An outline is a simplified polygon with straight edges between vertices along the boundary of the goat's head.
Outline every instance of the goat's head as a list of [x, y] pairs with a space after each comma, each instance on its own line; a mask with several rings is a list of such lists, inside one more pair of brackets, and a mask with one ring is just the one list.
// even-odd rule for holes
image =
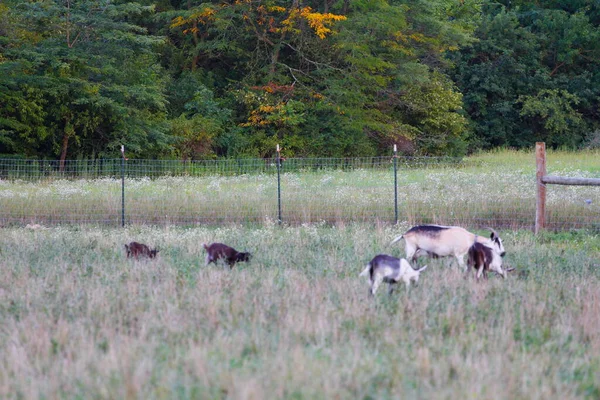
[[501, 239], [495, 230], [491, 228], [488, 228], [491, 232], [490, 238], [493, 244], [495, 251], [502, 257], [504, 257], [506, 252]]
[[507, 278], [507, 271], [502, 268], [501, 266], [495, 267], [492, 266], [490, 269], [494, 272], [495, 272], [500, 275], [505, 279]]
[[238, 254], [237, 252], [236, 261], [239, 262], [249, 262], [252, 257], [251, 253], [247, 252], [239, 252]]

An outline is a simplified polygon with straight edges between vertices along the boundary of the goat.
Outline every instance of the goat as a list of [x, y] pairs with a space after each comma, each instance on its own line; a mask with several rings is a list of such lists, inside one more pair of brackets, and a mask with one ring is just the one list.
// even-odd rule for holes
[[124, 245], [127, 253], [127, 258], [135, 257], [138, 260], [140, 256], [152, 258], [155, 258], [159, 251], [158, 249], [151, 250], [147, 245], [133, 241], [133, 242]]
[[474, 243], [469, 249], [468, 253], [467, 266], [468, 270], [473, 267], [475, 270], [477, 279], [481, 278], [482, 275], [487, 280], [487, 272], [491, 271], [495, 272], [505, 278], [507, 277], [507, 273], [513, 271], [515, 268], [508, 268], [504, 269], [502, 265], [503, 261], [500, 255], [496, 252], [494, 248], [482, 243]]
[[503, 270], [502, 265], [502, 259], [496, 252], [493, 247], [480, 243], [476, 242], [468, 250], [467, 269], [474, 268], [475, 270], [476, 278], [479, 280], [482, 276], [487, 280], [487, 272], [491, 270], [499, 274], [504, 278], [506, 278], [506, 271]]
[[212, 261], [216, 264], [219, 259], [223, 259], [230, 267], [231, 270], [236, 262], [249, 262], [252, 256], [250, 252], [239, 252], [233, 248], [224, 244], [220, 243], [213, 243], [209, 245], [203, 243], [203, 246], [207, 252], [206, 258], [205, 262], [207, 267]]
[[490, 228], [491, 234], [489, 239], [472, 233], [463, 228], [454, 226], [426, 225], [414, 226], [405, 233], [395, 238], [389, 245], [393, 244], [404, 238], [406, 243], [406, 258], [414, 262], [418, 256], [424, 252], [432, 256], [444, 257], [447, 256], [454, 256], [457, 260], [460, 266], [465, 270], [467, 269], [464, 259], [470, 248], [474, 243], [482, 243], [493, 247], [498, 254], [503, 258], [505, 251], [502, 241], [496, 232]]
[[418, 282], [420, 273], [427, 268], [427, 265], [417, 270], [413, 269], [406, 259], [399, 259], [385, 254], [381, 254], [374, 257], [366, 266], [359, 276], [364, 276], [369, 275], [370, 279], [370, 286], [369, 293], [373, 296], [382, 282], [389, 283], [389, 294], [393, 292], [394, 284], [398, 283], [401, 279], [409, 290], [411, 280]]

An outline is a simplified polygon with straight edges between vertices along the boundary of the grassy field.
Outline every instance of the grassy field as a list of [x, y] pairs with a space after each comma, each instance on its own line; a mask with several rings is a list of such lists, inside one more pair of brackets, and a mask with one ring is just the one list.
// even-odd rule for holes
[[[399, 220], [412, 224], [427, 222], [483, 227], [487, 225], [507, 229], [530, 229], [535, 222], [535, 162], [532, 152], [503, 151], [470, 156], [459, 166], [443, 163], [431, 168], [407, 168], [402, 163], [398, 175], [398, 202]], [[278, 218], [277, 179], [275, 174], [245, 174], [236, 176], [171, 177], [126, 179], [125, 211], [127, 224], [188, 225], [235, 223], [267, 223]], [[386, 169], [360, 169], [351, 171], [329, 170], [290, 172], [284, 172], [281, 180], [282, 218], [284, 222], [295, 225], [322, 221], [337, 223], [341, 221], [394, 222], [394, 178], [392, 164]], [[25, 181], [21, 180], [0, 180], [0, 226], [23, 226], [29, 223], [49, 225], [87, 223], [119, 226], [121, 217], [121, 180], [109, 178], [98, 179]], [[561, 230], [581, 227], [600, 232], [600, 187], [561, 186], [553, 185], [548, 188], [547, 219], [550, 229]], [[548, 172], [554, 175], [577, 177], [600, 177], [600, 151], [581, 152], [548, 152]]]
[[[357, 278], [365, 263], [379, 252], [402, 255], [403, 245], [388, 247], [389, 240], [408, 227], [370, 224], [309, 225], [283, 228], [269, 223], [259, 227], [184, 228], [135, 226], [124, 229], [59, 227], [46, 229], [4, 228], [0, 233], [0, 398], [13, 399], [277, 399], [415, 399], [598, 399], [600, 395], [600, 235], [580, 231], [549, 233], [536, 237], [527, 231], [500, 230], [507, 252], [506, 263], [517, 268], [506, 281], [494, 276], [484, 283], [465, 278], [457, 268], [435, 260], [421, 276], [420, 284], [407, 292], [402, 288], [389, 297], [384, 289], [372, 300], [367, 295], [368, 281]], [[250, 264], [239, 264], [232, 272], [223, 266], [203, 267], [202, 242], [222, 241], [256, 254]], [[160, 248], [160, 258], [148, 262], [125, 260], [123, 244], [135, 239]]]

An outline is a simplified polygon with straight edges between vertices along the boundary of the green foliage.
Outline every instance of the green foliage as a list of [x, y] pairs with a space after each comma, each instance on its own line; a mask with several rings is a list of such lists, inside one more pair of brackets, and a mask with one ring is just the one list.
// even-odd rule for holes
[[504, 8], [493, 2], [486, 2], [480, 25], [476, 32], [477, 41], [460, 52], [453, 55], [456, 67], [453, 76], [459, 89], [464, 95], [465, 109], [472, 122], [476, 147], [513, 146], [519, 147], [530, 146], [536, 141], [547, 141], [549, 145], [574, 147], [580, 145], [588, 134], [598, 129], [599, 90], [600, 76], [597, 72], [600, 61], [600, 41], [597, 16], [598, 4], [590, 2], [548, 2], [538, 3], [523, 1], [510, 3]]
[[583, 122], [581, 114], [574, 109], [580, 102], [578, 98], [566, 91], [552, 90], [542, 90], [535, 96], [522, 96], [517, 100], [522, 102], [521, 116], [537, 117], [546, 132], [545, 137], [545, 141], [552, 145], [560, 145], [565, 144], [576, 145], [578, 138], [571, 133], [576, 130]]
[[177, 140], [174, 146], [177, 156], [183, 159], [211, 158], [213, 154], [211, 146], [214, 139], [222, 130], [218, 121], [198, 115], [188, 118], [184, 114], [178, 118], [170, 121], [172, 136]]
[[[23, 151], [44, 156], [60, 156], [62, 161], [69, 156], [114, 154], [120, 143], [126, 143], [133, 154], [148, 155], [165, 150], [167, 142], [162, 121], [164, 114], [163, 82], [152, 48], [161, 38], [146, 35], [146, 30], [128, 20], [152, 12], [152, 8], [133, 3], [114, 4], [109, 2], [85, 1], [80, 2], [44, 1], [39, 2], [12, 4], [9, 13], [14, 31], [3, 53], [7, 61], [0, 65], [6, 71], [0, 78], [0, 85], [14, 88], [14, 96], [33, 104], [27, 108], [43, 108], [43, 130], [38, 129], [37, 140], [29, 142], [26, 149], [13, 148], [18, 138], [30, 134], [19, 127], [23, 106], [13, 111], [4, 109], [3, 129], [8, 140], [2, 141], [13, 151]], [[35, 98], [26, 95], [33, 91], [39, 95]]]
[[[555, 147], [596, 146], [600, 122], [600, 6], [593, 0], [514, 1], [468, 0], [299, 0], [180, 1], [36, 0], [27, 2], [7, 0], [0, 7], [0, 152], [52, 158], [116, 156], [122, 143], [134, 157], [270, 156], [278, 143], [288, 156], [341, 156], [383, 154], [395, 143], [406, 154], [461, 156], [468, 150], [501, 146], [525, 147], [540, 139]], [[183, 155], [182, 137], [195, 137], [200, 150]]]

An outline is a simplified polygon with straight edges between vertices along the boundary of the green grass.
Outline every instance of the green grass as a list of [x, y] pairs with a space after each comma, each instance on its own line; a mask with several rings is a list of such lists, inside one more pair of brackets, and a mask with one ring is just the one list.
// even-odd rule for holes
[[[398, 219], [411, 224], [427, 222], [480, 227], [488, 225], [509, 229], [532, 228], [535, 216], [535, 161], [531, 152], [505, 150], [474, 155], [459, 166], [442, 164], [437, 167], [400, 169], [398, 173]], [[277, 180], [274, 174], [248, 174], [236, 176], [174, 177], [126, 179], [125, 211], [127, 224], [188, 225], [232, 223], [268, 223], [278, 218]], [[334, 223], [353, 221], [374, 222], [394, 222], [394, 176], [391, 162], [388, 169], [361, 169], [349, 171], [335, 170], [284, 172], [281, 179], [282, 220], [290, 224], [314, 223], [322, 221]], [[52, 180], [36, 182], [0, 180], [0, 226], [16, 226], [36, 223], [45, 225], [90, 223], [119, 226], [121, 217], [121, 180], [108, 178], [92, 180]], [[600, 187], [561, 186], [553, 185], [548, 188], [547, 211], [549, 228], [556, 230], [579, 228], [600, 230]], [[548, 152], [548, 173], [555, 175], [582, 177], [599, 177], [600, 152]]]
[[[506, 263], [517, 268], [505, 281], [494, 276], [479, 284], [441, 261], [431, 261], [417, 287], [388, 296], [384, 287], [373, 300], [367, 296], [368, 281], [357, 276], [367, 261], [380, 252], [401, 256], [404, 245], [388, 247], [389, 241], [409, 225], [345, 224], [334, 228], [319, 224], [285, 228], [268, 223], [259, 228], [229, 226], [217, 228], [133, 227], [122, 229], [56, 227], [47, 229], [4, 228], [0, 232], [0, 397], [10, 399], [140, 398], [147, 399], [332, 399], [419, 398], [552, 399], [596, 398], [600, 397], [600, 235], [582, 231], [546, 233], [535, 238], [529, 231], [500, 231], [507, 251]], [[255, 254], [253, 261], [229, 271], [224, 265], [204, 267], [202, 242], [222, 241]], [[148, 262], [125, 260], [123, 244], [135, 239], [160, 248], [160, 259]]]

